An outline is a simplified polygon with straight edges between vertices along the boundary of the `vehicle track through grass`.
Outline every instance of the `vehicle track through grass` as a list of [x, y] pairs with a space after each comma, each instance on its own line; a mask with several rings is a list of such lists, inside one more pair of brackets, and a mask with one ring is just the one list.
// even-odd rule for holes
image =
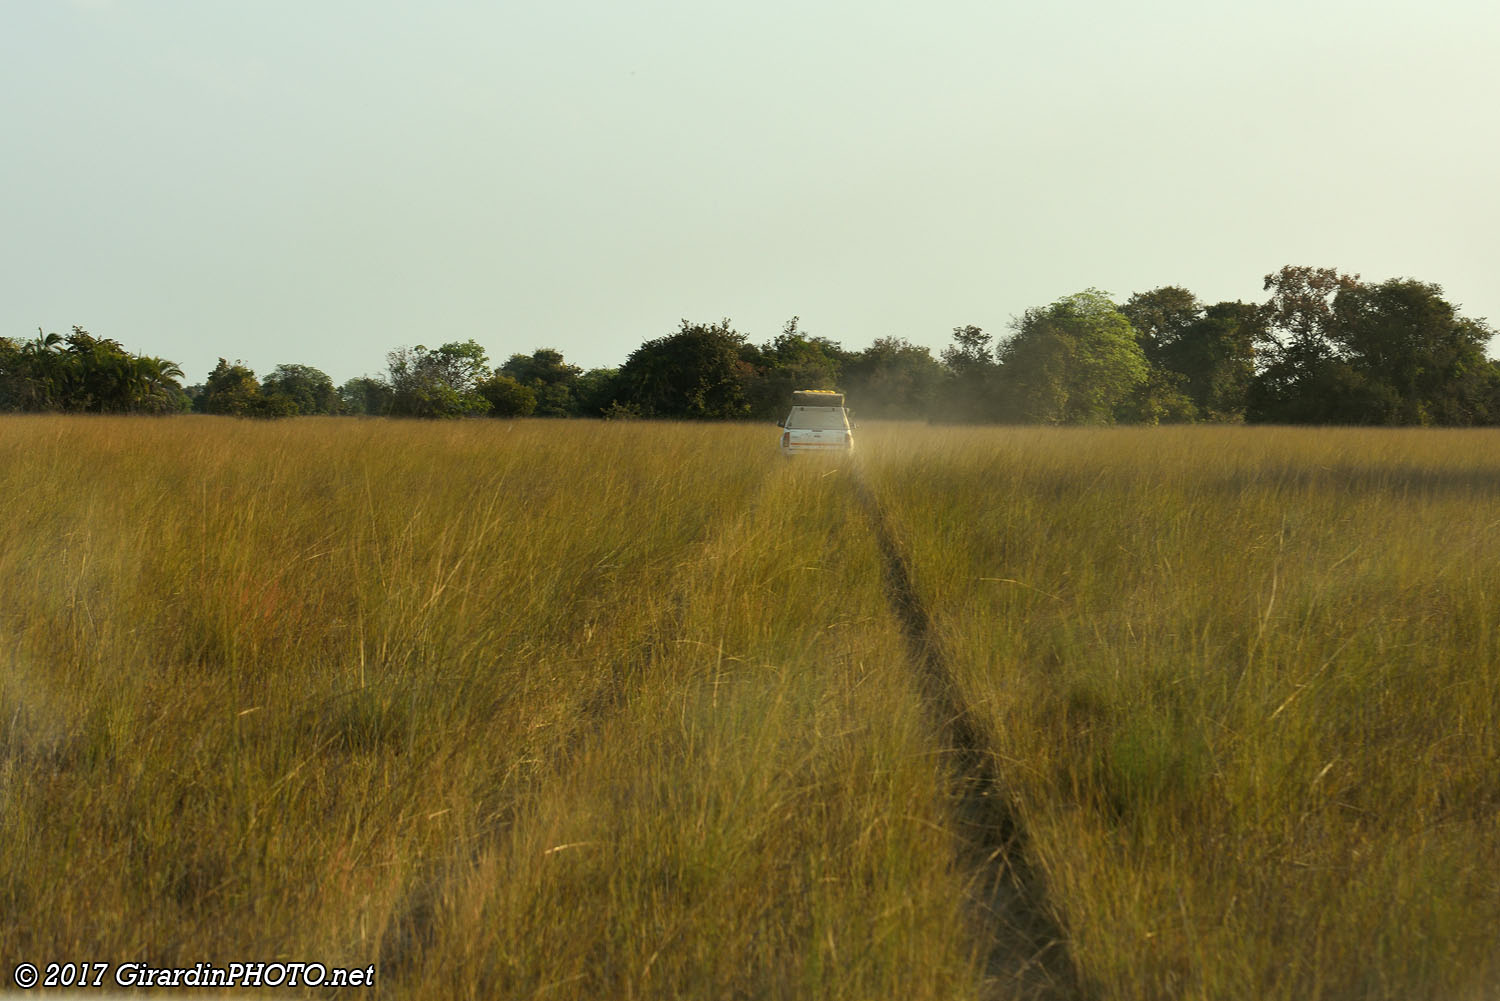
[[1005, 792], [989, 738], [966, 705], [933, 628], [931, 618], [914, 585], [912, 571], [890, 523], [857, 463], [852, 470], [853, 493], [869, 524], [880, 553], [886, 595], [901, 628], [911, 669], [939, 740], [951, 757], [961, 861], [974, 875], [970, 901], [991, 935], [985, 967], [988, 986], [996, 997], [1048, 999], [1075, 999], [1087, 996], [1069, 952], [1067, 940], [1048, 903], [1045, 881], [1029, 859], [1027, 835]]

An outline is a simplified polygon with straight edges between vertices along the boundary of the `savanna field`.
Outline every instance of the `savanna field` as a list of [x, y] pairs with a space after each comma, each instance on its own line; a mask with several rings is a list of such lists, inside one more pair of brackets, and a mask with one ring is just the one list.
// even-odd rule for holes
[[1199, 427], [1080, 430], [865, 424], [854, 458], [780, 457], [774, 427], [640, 422], [5, 417], [0, 438], [0, 991], [17, 963], [306, 961], [377, 969], [375, 989], [282, 992], [384, 998], [1491, 999], [1500, 984], [1500, 432]]

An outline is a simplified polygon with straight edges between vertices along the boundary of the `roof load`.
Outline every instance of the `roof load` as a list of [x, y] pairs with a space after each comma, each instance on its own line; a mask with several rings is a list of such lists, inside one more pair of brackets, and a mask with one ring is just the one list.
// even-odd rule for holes
[[816, 407], [835, 407], [842, 408], [844, 404], [844, 396], [841, 392], [820, 390], [799, 390], [793, 392], [793, 406]]

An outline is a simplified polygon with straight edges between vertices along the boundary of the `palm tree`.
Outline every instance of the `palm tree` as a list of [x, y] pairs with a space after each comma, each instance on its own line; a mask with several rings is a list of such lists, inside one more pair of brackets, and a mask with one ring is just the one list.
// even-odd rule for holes
[[67, 367], [58, 347], [63, 338], [56, 333], [44, 334], [39, 327], [37, 339], [23, 343], [18, 353], [21, 363], [19, 398], [21, 409], [33, 411], [55, 409], [66, 392]]
[[131, 369], [132, 403], [131, 409], [159, 412], [169, 409], [172, 390], [181, 388], [178, 382], [185, 375], [179, 365], [171, 360], [149, 356], [135, 356], [130, 359]]

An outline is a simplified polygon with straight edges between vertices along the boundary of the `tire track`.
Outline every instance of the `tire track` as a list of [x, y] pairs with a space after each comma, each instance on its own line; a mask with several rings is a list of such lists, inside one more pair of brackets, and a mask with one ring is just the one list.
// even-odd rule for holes
[[855, 465], [852, 476], [855, 496], [869, 523], [880, 553], [886, 596], [900, 624], [913, 674], [939, 740], [951, 757], [961, 862], [975, 875], [969, 899], [991, 936], [986, 959], [986, 996], [1037, 999], [1076, 999], [1087, 997], [1068, 949], [1067, 941], [1050, 908], [1044, 878], [1030, 862], [1027, 835], [1004, 790], [986, 734], [966, 704], [933, 630], [931, 617], [915, 589], [909, 565], [860, 465]]

